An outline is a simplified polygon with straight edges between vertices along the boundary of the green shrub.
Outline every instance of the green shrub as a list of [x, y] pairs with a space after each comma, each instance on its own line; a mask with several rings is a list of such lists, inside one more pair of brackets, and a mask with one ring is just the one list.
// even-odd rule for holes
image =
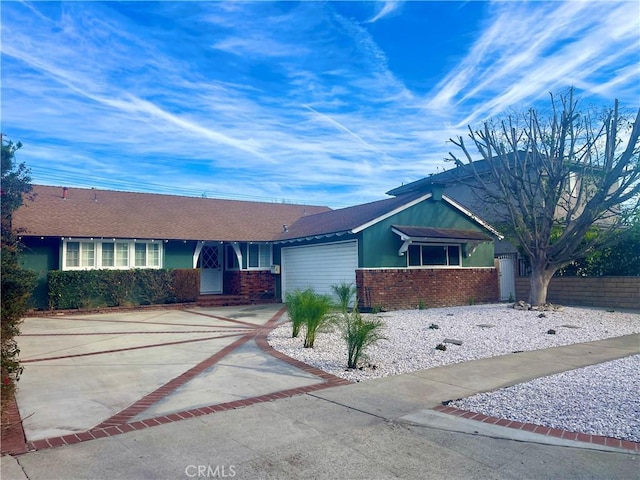
[[371, 310], [372, 315], [373, 314], [377, 314], [383, 311], [384, 310], [382, 305], [374, 305]]
[[106, 306], [131, 306], [149, 304], [161, 304], [190, 301], [195, 301], [199, 293], [199, 270], [164, 270], [158, 269], [106, 270], [65, 271], [52, 271], [48, 273], [49, 303], [50, 309], [96, 308]]
[[1, 266], [1, 347], [0, 383], [2, 391], [1, 395], [3, 407], [14, 391], [15, 385], [23, 371], [19, 358], [20, 350], [14, 338], [19, 334], [19, 328], [28, 307], [28, 303], [35, 281], [35, 274], [18, 266], [17, 255], [20, 245], [16, 242], [12, 244], [8, 243], [2, 243]]
[[640, 276], [640, 215], [637, 215], [630, 229], [620, 232], [619, 241], [614, 245], [595, 250], [585, 258], [577, 259], [568, 265], [558, 270], [554, 276], [585, 276], [589, 277], [608, 276]]
[[143, 305], [147, 304], [174, 303], [175, 299], [172, 286], [172, 274], [170, 270], [152, 270], [148, 269], [137, 271], [136, 280], [136, 285], [134, 291], [134, 297]]
[[380, 319], [364, 320], [358, 310], [354, 309], [351, 313], [343, 313], [343, 337], [347, 343], [348, 355], [347, 367], [353, 369], [357, 368], [357, 364], [364, 356], [364, 352], [367, 347], [374, 344], [378, 341], [385, 338], [381, 331], [384, 326], [384, 322]]
[[172, 294], [175, 302], [179, 303], [196, 301], [199, 295], [200, 289], [200, 272], [196, 269], [172, 269], [171, 274]]
[[96, 296], [100, 296], [106, 300], [107, 305], [114, 306], [130, 306], [142, 304], [140, 300], [136, 295], [139, 291], [138, 280], [141, 274], [141, 270], [94, 270], [95, 279], [93, 284], [95, 289]]

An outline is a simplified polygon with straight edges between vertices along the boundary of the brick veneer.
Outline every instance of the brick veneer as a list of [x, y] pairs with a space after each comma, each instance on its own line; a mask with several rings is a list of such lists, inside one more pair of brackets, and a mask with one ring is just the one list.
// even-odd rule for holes
[[224, 293], [231, 295], [243, 295], [248, 297], [252, 300], [273, 300], [275, 297], [275, 277], [270, 271], [264, 270], [253, 270], [251, 271], [228, 271], [224, 272]]
[[361, 307], [371, 307], [380, 306], [386, 310], [415, 308], [422, 302], [426, 307], [464, 305], [471, 302], [480, 303], [499, 302], [498, 274], [496, 268], [457, 268], [455, 269], [368, 269], [356, 270], [356, 281]]
[[[554, 277], [551, 281], [548, 290], [547, 300], [551, 303], [572, 305], [640, 309], [640, 277]], [[529, 277], [516, 277], [516, 300], [527, 300], [529, 296]]]

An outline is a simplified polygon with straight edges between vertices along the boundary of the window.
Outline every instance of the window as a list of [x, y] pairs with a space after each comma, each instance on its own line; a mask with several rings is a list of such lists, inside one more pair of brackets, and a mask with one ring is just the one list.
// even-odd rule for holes
[[134, 263], [135, 267], [157, 267], [160, 265], [159, 250], [159, 244], [155, 243], [143, 243], [137, 242], [135, 245]]
[[102, 267], [115, 267], [115, 254], [114, 256], [115, 249], [115, 245], [112, 243], [102, 243]]
[[429, 245], [411, 244], [408, 249], [408, 266], [460, 266], [460, 245]]
[[128, 267], [129, 263], [128, 259], [129, 257], [129, 245], [126, 243], [115, 243], [115, 267]]
[[[113, 269], [142, 268], [162, 268], [162, 243], [141, 241], [89, 241], [85, 240], [79, 241], [64, 240], [62, 265], [64, 270], [75, 269], [108, 268]], [[132, 265], [130, 259], [134, 259]]]
[[147, 266], [152, 267], [160, 267], [160, 248], [158, 243], [147, 244]]
[[270, 268], [271, 262], [271, 245], [267, 244], [248, 244], [248, 257], [247, 264], [248, 268], [255, 268], [266, 269]]
[[80, 247], [80, 263], [82, 267], [95, 267], [95, 244], [91, 242], [81, 242]]
[[86, 268], [95, 266], [95, 247], [94, 243], [88, 242], [67, 242], [67, 248], [65, 266], [71, 268], [75, 267]]
[[67, 242], [66, 247], [66, 267], [80, 267], [80, 242]]
[[134, 265], [137, 267], [142, 267], [146, 266], [146, 244], [142, 243], [135, 243], [135, 250]]

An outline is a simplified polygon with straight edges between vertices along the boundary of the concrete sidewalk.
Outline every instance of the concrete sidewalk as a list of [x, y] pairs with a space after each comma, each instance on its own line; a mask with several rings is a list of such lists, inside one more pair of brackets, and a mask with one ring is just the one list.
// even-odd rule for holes
[[635, 354], [640, 353], [640, 334], [623, 337], [467, 362], [354, 384], [338, 386], [187, 419], [80, 443], [2, 458], [2, 479], [55, 479], [226, 478], [276, 478], [289, 479], [312, 478], [342, 479], [433, 478], [470, 479], [575, 478], [640, 479], [640, 456], [632, 450], [565, 439], [466, 419], [433, 410], [444, 401], [527, 381], [531, 379]]

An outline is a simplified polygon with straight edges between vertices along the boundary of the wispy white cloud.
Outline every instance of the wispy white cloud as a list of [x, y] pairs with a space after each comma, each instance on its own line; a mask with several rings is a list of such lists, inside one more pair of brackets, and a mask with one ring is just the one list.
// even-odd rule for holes
[[[613, 66], [623, 64], [638, 48], [637, 20], [640, 7], [629, 2], [496, 2], [491, 9], [493, 13], [464, 60], [440, 82], [428, 100], [427, 109], [435, 113], [466, 110], [467, 114], [460, 118], [460, 125], [477, 122], [499, 114], [509, 107], [538, 100], [549, 92], [569, 85], [584, 86], [610, 82], [600, 75]], [[586, 95], [606, 93], [608, 89], [598, 88], [585, 91]], [[638, 73], [635, 81], [640, 80]], [[627, 100], [634, 100], [632, 95]]]
[[375, 2], [375, 6], [381, 5], [381, 7], [377, 13], [370, 19], [364, 23], [374, 23], [383, 18], [391, 14], [399, 8], [401, 2], [395, 1], [388, 1], [386, 2]]
[[[387, 190], [447, 167], [442, 161], [451, 146], [446, 141], [466, 125], [545, 96], [550, 91], [572, 83], [591, 96], [609, 97], [612, 93], [638, 98], [638, 75], [632, 51], [638, 40], [625, 11], [616, 6], [536, 2], [487, 4], [474, 41], [461, 49], [464, 58], [443, 74], [433, 89], [410, 87], [406, 80], [414, 74], [400, 66], [382, 31], [395, 32], [394, 42], [404, 42], [403, 15], [435, 7], [436, 2], [375, 3], [376, 14], [371, 17], [371, 4], [303, 2], [158, 2], [150, 3], [38, 2], [2, 5], [2, 104], [3, 132], [26, 144], [19, 155], [32, 168], [35, 181], [90, 186], [280, 201], [285, 200], [341, 206], [377, 199]], [[422, 45], [408, 42], [402, 49], [421, 49]]]

